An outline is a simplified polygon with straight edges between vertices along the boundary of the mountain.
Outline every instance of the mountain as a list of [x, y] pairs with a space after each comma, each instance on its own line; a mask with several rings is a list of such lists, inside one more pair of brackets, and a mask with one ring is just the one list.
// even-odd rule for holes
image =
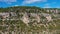
[[[51, 34], [59, 32], [57, 31], [60, 30], [60, 26], [59, 28], [60, 24], [60, 18], [59, 13], [60, 15], [60, 9], [58, 8], [41, 8], [33, 6], [34, 7], [26, 6], [18, 6], [16, 7], [12, 7], [4, 8], [0, 8], [0, 20], [1, 18], [0, 22], [1, 26], [0, 25], [0, 30], [6, 32], [14, 32], [14, 31], [18, 33], [18, 32], [22, 32], [21, 33], [22, 34], [23, 31], [24, 33], [27, 32], [29, 32], [27, 34], [30, 32], [35, 33], [39, 32], [38, 33], [40, 34], [43, 34], [44, 31], [46, 34], [48, 33], [46, 32], [53, 33]], [[41, 32], [42, 33], [40, 33], [40, 32]]]

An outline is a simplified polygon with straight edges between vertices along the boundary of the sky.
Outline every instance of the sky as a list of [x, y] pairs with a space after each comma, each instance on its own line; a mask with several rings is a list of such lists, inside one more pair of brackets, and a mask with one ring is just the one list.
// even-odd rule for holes
[[0, 0], [0, 7], [5, 7], [18, 6], [35, 6], [43, 8], [60, 8], [60, 0]]

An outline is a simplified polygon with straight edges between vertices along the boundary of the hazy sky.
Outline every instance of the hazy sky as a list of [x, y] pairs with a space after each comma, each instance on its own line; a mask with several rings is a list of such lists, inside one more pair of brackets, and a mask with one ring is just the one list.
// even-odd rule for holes
[[60, 0], [0, 0], [0, 7], [4, 7], [15, 6], [35, 6], [45, 8], [60, 8]]

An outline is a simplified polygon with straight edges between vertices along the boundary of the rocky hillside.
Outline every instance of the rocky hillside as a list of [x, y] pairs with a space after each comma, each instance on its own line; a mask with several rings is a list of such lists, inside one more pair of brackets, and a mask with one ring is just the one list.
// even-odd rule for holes
[[20, 7], [12, 7], [4, 8], [0, 8], [0, 32], [3, 33], [7, 33], [5, 32], [9, 33], [9, 32], [13, 34], [16, 34], [14, 33], [18, 34], [17, 33], [25, 34], [23, 33], [28, 34], [35, 34], [33, 33], [40, 34], [45, 34], [43, 33], [48, 34], [59, 34], [60, 26], [59, 28], [60, 24], [60, 14], [59, 16], [60, 12], [60, 9], [54, 8], [45, 8], [33, 7], [21, 6], [22, 7], [18, 6]]

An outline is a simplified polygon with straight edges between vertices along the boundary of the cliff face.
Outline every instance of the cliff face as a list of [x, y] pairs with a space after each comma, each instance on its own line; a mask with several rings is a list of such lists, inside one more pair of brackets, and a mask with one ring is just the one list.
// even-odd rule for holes
[[[13, 19], [21, 20], [25, 23], [28, 24], [28, 23], [36, 21], [38, 23], [43, 22], [44, 21], [49, 22], [54, 20], [57, 19], [58, 16], [55, 15], [58, 15], [60, 12], [60, 10], [56, 8], [51, 9], [53, 8], [45, 8], [33, 7], [25, 7], [21, 6], [23, 7], [11, 7], [3, 9], [0, 9], [1, 13], [1, 14], [5, 13], [5, 16], [4, 15], [0, 15], [3, 17], [1, 18], [6, 17], [7, 20], [8, 19], [10, 19], [15, 20]], [[8, 14], [7, 15], [10, 15], [7, 17], [6, 16], [6, 14], [7, 12]], [[3, 11], [4, 9], [4, 13]], [[55, 19], [53, 19], [54, 17]]]

